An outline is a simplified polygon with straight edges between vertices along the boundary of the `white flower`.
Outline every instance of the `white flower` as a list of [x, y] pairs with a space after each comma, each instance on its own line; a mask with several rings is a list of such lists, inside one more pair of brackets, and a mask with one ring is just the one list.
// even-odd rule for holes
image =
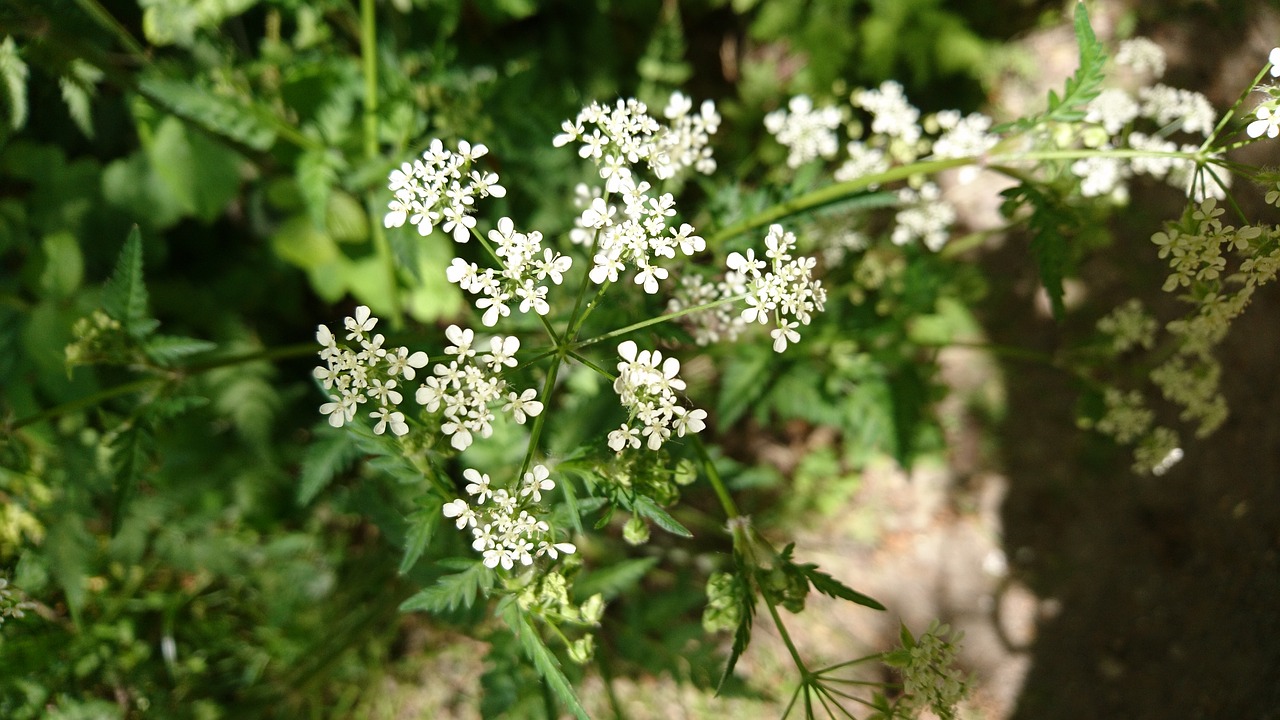
[[347, 340], [363, 340], [365, 333], [372, 331], [378, 322], [378, 318], [372, 316], [370, 308], [366, 306], [363, 305], [356, 307], [354, 316], [346, 318], [343, 322], [348, 331]]
[[474, 512], [464, 500], [460, 499], [456, 499], [443, 506], [442, 510], [445, 517], [450, 518], [456, 518], [456, 525], [459, 530], [469, 525], [475, 528], [476, 522], [476, 517]]
[[393, 412], [390, 408], [383, 406], [369, 415], [379, 421], [374, 428], [374, 433], [378, 435], [384, 434], [389, 427], [396, 436], [402, 436], [408, 433], [409, 429], [403, 414], [399, 412]]
[[490, 487], [491, 480], [488, 474], [482, 474], [474, 469], [469, 468], [463, 471], [463, 477], [471, 481], [465, 488], [468, 494], [475, 496], [477, 504], [482, 504], [493, 495], [492, 489]]
[[771, 335], [774, 341], [773, 346], [774, 351], [780, 353], [785, 351], [789, 343], [794, 343], [800, 341], [800, 334], [794, 329], [798, 327], [798, 323], [784, 321], [778, 327], [771, 331]]
[[520, 491], [520, 497], [529, 497], [535, 502], [540, 502], [542, 498], [541, 494], [542, 490], [552, 490], [556, 485], [549, 477], [549, 470], [544, 466], [539, 464], [532, 467], [529, 472], [525, 473]]
[[1280, 48], [1273, 48], [1269, 54], [1269, 62], [1271, 66], [1270, 73], [1272, 77], [1280, 77]]
[[425, 352], [420, 351], [410, 354], [408, 348], [401, 346], [394, 354], [388, 353], [385, 357], [387, 361], [387, 371], [390, 376], [401, 375], [407, 380], [414, 380], [416, 375], [415, 369], [420, 369], [426, 366], [429, 360]]
[[526, 416], [535, 417], [541, 413], [544, 407], [542, 403], [536, 399], [536, 391], [532, 389], [527, 389], [519, 395], [514, 392], [508, 393], [508, 401], [503, 408], [504, 412], [511, 413], [517, 423], [522, 424], [526, 423]]
[[1280, 135], [1280, 112], [1264, 105], [1257, 108], [1255, 114], [1258, 119], [1248, 125], [1246, 131], [1250, 137], [1257, 138], [1265, 134], [1270, 138], [1275, 138]]
[[503, 367], [516, 367], [518, 363], [514, 356], [521, 346], [518, 338], [514, 336], [496, 336], [490, 339], [490, 352], [480, 359], [485, 363], [495, 372], [499, 372]]

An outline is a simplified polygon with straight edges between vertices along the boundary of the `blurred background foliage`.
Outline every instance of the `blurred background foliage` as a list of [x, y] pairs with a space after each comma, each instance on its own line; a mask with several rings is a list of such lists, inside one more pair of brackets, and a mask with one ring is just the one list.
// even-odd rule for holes
[[[587, 171], [549, 141], [586, 101], [634, 95], [658, 105], [673, 88], [716, 100], [727, 120], [715, 149], [726, 180], [685, 188], [687, 196], [707, 201], [700, 222], [719, 228], [779, 197], [753, 187], [779, 150], [765, 142], [760, 119], [795, 92], [822, 97], [896, 77], [924, 110], [980, 107], [993, 76], [1010, 65], [1001, 43], [1061, 11], [1057, 3], [918, 0], [743, 0], [543, 2], [529, 0], [291, 0], [9, 0], [0, 10], [0, 263], [0, 501], [0, 571], [38, 603], [38, 610], [0, 632], [0, 716], [14, 718], [359, 716], [379, 676], [405, 652], [400, 601], [443, 571], [424, 562], [397, 572], [417, 490], [317, 429], [311, 339], [317, 323], [332, 323], [357, 303], [394, 316], [386, 256], [406, 291], [404, 341], [421, 345], [464, 307], [442, 272], [454, 249], [445, 239], [380, 228], [386, 172], [436, 137], [488, 144], [510, 192], [493, 210], [553, 234], [571, 226], [573, 187]], [[717, 394], [716, 419], [725, 443], [724, 465], [738, 488], [757, 493], [746, 504], [782, 526], [848, 495], [851, 471], [879, 453], [906, 463], [942, 442], [927, 410], [938, 390], [917, 343], [970, 326], [963, 302], [982, 295], [982, 283], [924, 253], [900, 249], [882, 258], [887, 278], [873, 298], [836, 297], [807, 354], [777, 360], [764, 346], [716, 356], [717, 373], [700, 381]], [[654, 556], [612, 559], [616, 572], [596, 583], [616, 603], [606, 620], [617, 672], [671, 674], [703, 686], [719, 672], [711, 643], [690, 654], [686, 641], [699, 636], [704, 576], [690, 561], [663, 574], [661, 602], [636, 603]], [[125, 363], [67, 368], [76, 323], [110, 300], [123, 240], [138, 227], [145, 305], [137, 320], [165, 335], [132, 332]], [[778, 471], [750, 466], [730, 441], [746, 427], [777, 427], [786, 420], [838, 428], [843, 443], [806, 458], [784, 494]], [[484, 711], [536, 718], [542, 701], [521, 696], [516, 649], [492, 647]], [[466, 629], [484, 618], [461, 608], [441, 624]]]

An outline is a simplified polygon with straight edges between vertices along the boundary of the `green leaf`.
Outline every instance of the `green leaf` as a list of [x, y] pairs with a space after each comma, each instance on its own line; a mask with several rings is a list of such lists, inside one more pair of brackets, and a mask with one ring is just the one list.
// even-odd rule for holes
[[578, 720], [589, 720], [588, 716], [578, 699], [568, 679], [563, 672], [559, 661], [545, 644], [536, 630], [530, 623], [528, 617], [516, 603], [510, 603], [504, 611], [504, 618], [519, 641], [522, 649], [552, 691]]
[[1055, 320], [1061, 320], [1065, 312], [1063, 280], [1069, 269], [1071, 258], [1067, 234], [1082, 226], [1082, 220], [1077, 212], [1049, 190], [1027, 182], [1005, 190], [1000, 193], [1005, 199], [1001, 207], [1001, 213], [1010, 218], [1022, 207], [1031, 207], [1031, 214], [1027, 223], [1033, 234], [1030, 249], [1032, 256], [1036, 263], [1041, 281], [1049, 297]]
[[658, 563], [658, 557], [646, 557], [626, 560], [612, 564], [576, 578], [573, 587], [575, 597], [585, 599], [597, 593], [602, 594], [606, 600], [610, 599], [635, 586], [652, 567]]
[[442, 515], [440, 504], [438, 500], [433, 500], [425, 507], [412, 514], [408, 520], [408, 530], [406, 534], [404, 553], [398, 572], [403, 575], [413, 568], [428, 546], [440, 522]]
[[91, 99], [96, 93], [96, 86], [103, 78], [102, 71], [77, 57], [69, 66], [70, 74], [59, 77], [59, 85], [62, 97], [72, 119], [84, 135], [91, 139], [95, 136], [91, 108]]
[[113, 503], [111, 523], [111, 532], [113, 536], [119, 531], [128, 505], [136, 491], [136, 487], [150, 460], [150, 454], [154, 444], [150, 429], [139, 423], [132, 426], [118, 434], [111, 446], [110, 466], [113, 484]]
[[735, 552], [734, 556], [736, 569], [733, 575], [738, 586], [741, 619], [735, 631], [733, 645], [723, 673], [717, 685], [717, 694], [723, 688], [726, 681], [730, 678], [738, 660], [748, 647], [752, 633], [755, 599], [751, 584], [748, 578], [753, 569], [747, 567], [745, 560], [740, 554]]
[[151, 360], [159, 365], [167, 367], [171, 366], [181, 359], [194, 355], [207, 352], [217, 348], [217, 344], [206, 340], [177, 336], [158, 335], [147, 340], [143, 347], [144, 352]]
[[[270, 240], [273, 251], [282, 259], [305, 270], [314, 271], [331, 264], [341, 264], [343, 259], [340, 251], [331, 236], [305, 216], [300, 215], [289, 219], [280, 225]], [[339, 297], [345, 288], [344, 284], [338, 293]]]
[[325, 149], [305, 151], [297, 160], [296, 173], [299, 189], [307, 209], [308, 216], [315, 228], [325, 231], [327, 211], [331, 192], [338, 179], [337, 171], [342, 157], [333, 151]]
[[27, 91], [28, 67], [19, 55], [18, 49], [12, 37], [6, 37], [3, 43], [0, 43], [0, 84], [3, 88], [9, 111], [9, 125], [14, 130], [20, 130], [25, 124], [28, 113]]
[[45, 265], [40, 277], [41, 288], [53, 296], [59, 298], [69, 297], [80, 285], [84, 274], [84, 262], [78, 241], [72, 233], [64, 231], [45, 236], [42, 240], [42, 247]]
[[158, 323], [148, 317], [148, 297], [143, 278], [143, 260], [140, 230], [135, 226], [127, 237], [114, 270], [104, 287], [102, 303], [105, 312], [120, 323], [127, 332], [136, 338], [143, 338], [153, 332]]
[[809, 563], [792, 565], [811, 583], [813, 588], [826, 595], [831, 597], [845, 600], [874, 609], [882, 611], [886, 610], [885, 606], [871, 597], [853, 590], [830, 575], [819, 570], [816, 564]]
[[892, 401], [892, 417], [895, 440], [895, 459], [905, 468], [910, 468], [913, 462], [917, 438], [921, 423], [930, 405], [929, 386], [919, 367], [913, 364], [899, 366], [888, 379], [890, 393]]
[[240, 172], [241, 158], [224, 144], [196, 128], [189, 128], [177, 118], [167, 116], [157, 124], [152, 141], [146, 147], [148, 160], [153, 171], [172, 191], [186, 213], [209, 223], [222, 214], [231, 200], [237, 196], [241, 180]]
[[461, 572], [442, 576], [435, 584], [420, 591], [403, 602], [399, 609], [403, 612], [422, 610], [436, 613], [450, 611], [460, 607], [470, 608], [474, 602], [477, 595], [482, 592], [486, 593], [493, 588], [495, 580], [495, 572], [478, 561], [471, 560], [467, 569]]
[[656, 523], [660, 527], [670, 533], [681, 537], [692, 538], [692, 533], [663, 509], [651, 498], [645, 495], [638, 495], [632, 503], [632, 510]]
[[1097, 39], [1092, 29], [1084, 2], [1077, 2], [1074, 15], [1074, 28], [1079, 50], [1079, 65], [1075, 73], [1067, 80], [1061, 96], [1050, 90], [1047, 109], [1044, 113], [1027, 117], [1015, 122], [995, 128], [993, 132], [999, 133], [1014, 129], [1027, 129], [1043, 122], [1075, 122], [1085, 118], [1085, 105], [1099, 95], [1105, 77], [1104, 70], [1107, 56], [1102, 45]]
[[717, 404], [717, 424], [722, 430], [734, 424], [745, 412], [765, 391], [769, 385], [768, 380], [772, 371], [772, 351], [767, 353], [756, 347], [750, 351], [735, 355], [729, 362], [721, 378], [720, 398]]
[[143, 77], [138, 84], [139, 89], [152, 100], [175, 114], [192, 122], [215, 134], [228, 138], [255, 150], [266, 151], [276, 140], [275, 119], [270, 110], [241, 99], [228, 97], [211, 90], [182, 81], [159, 77]]
[[305, 505], [309, 503], [337, 476], [348, 469], [351, 465], [363, 453], [352, 435], [342, 430], [333, 429], [326, 423], [320, 427], [313, 442], [309, 445], [302, 460], [297, 499], [300, 504]]

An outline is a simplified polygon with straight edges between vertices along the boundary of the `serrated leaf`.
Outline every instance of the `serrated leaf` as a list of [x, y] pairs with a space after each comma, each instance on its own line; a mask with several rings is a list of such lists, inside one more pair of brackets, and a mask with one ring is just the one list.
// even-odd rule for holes
[[439, 502], [435, 500], [435, 504], [418, 510], [409, 517], [405, 541], [404, 554], [398, 570], [399, 574], [403, 575], [413, 568], [425, 551], [439, 525], [442, 514]]
[[91, 110], [91, 99], [96, 93], [96, 86], [103, 77], [102, 71], [77, 57], [70, 63], [70, 73], [59, 78], [59, 86], [63, 100], [73, 121], [85, 136], [91, 139], [95, 136]]
[[228, 97], [183, 81], [152, 76], [141, 78], [138, 88], [151, 99], [175, 114], [192, 122], [217, 135], [223, 136], [256, 150], [265, 151], [273, 145], [276, 139], [275, 118], [269, 110], [243, 100]]
[[334, 429], [325, 424], [316, 434], [316, 438], [309, 446], [302, 460], [297, 499], [302, 506], [310, 503], [333, 479], [346, 470], [363, 453], [350, 433]]
[[626, 560], [612, 564], [588, 574], [579, 576], [575, 579], [573, 587], [575, 597], [585, 599], [599, 592], [607, 600], [611, 599], [637, 584], [658, 561], [657, 557], [647, 557]]
[[535, 669], [553, 692], [573, 715], [580, 720], [590, 720], [577, 697], [568, 679], [563, 672], [559, 661], [546, 645], [529, 620], [527, 615], [513, 602], [505, 609], [503, 616], [517, 638], [525, 655], [532, 661]]
[[771, 355], [757, 350], [736, 355], [730, 361], [721, 379], [720, 397], [717, 406], [717, 423], [722, 430], [734, 424], [764, 392], [769, 384], [767, 380], [772, 369]]
[[663, 509], [650, 497], [643, 495], [638, 495], [632, 503], [632, 509], [640, 515], [651, 520], [660, 527], [670, 533], [679, 536], [689, 538], [693, 537], [692, 533]]
[[740, 554], [735, 553], [736, 570], [733, 576], [738, 586], [741, 618], [738, 626], [735, 630], [734, 639], [725, 669], [717, 685], [717, 695], [731, 676], [738, 660], [748, 647], [750, 641], [753, 623], [755, 599], [751, 583], [748, 579], [748, 574], [752, 572]]
[[1099, 94], [1105, 77], [1104, 71], [1106, 59], [1105, 50], [1093, 32], [1084, 2], [1077, 2], [1074, 14], [1074, 28], [1079, 51], [1079, 64], [1075, 73], [1067, 79], [1062, 95], [1050, 90], [1046, 111], [996, 128], [992, 132], [1001, 133], [1011, 129], [1026, 129], [1043, 122], [1072, 122], [1082, 120], [1085, 115], [1084, 107]]
[[886, 610], [885, 606], [871, 597], [853, 590], [830, 575], [819, 570], [816, 564], [809, 563], [807, 564], [795, 564], [794, 567], [801, 572], [810, 583], [814, 589], [827, 596], [848, 601], [874, 609], [882, 611]]
[[296, 179], [312, 225], [318, 230], [327, 231], [326, 217], [331, 192], [338, 179], [337, 170], [342, 158], [335, 152], [325, 149], [307, 150], [299, 157], [296, 167]]
[[159, 365], [167, 367], [184, 358], [216, 349], [218, 344], [206, 340], [177, 336], [166, 336], [162, 335], [149, 338], [143, 346], [143, 350], [150, 359]]
[[491, 591], [495, 581], [495, 572], [478, 561], [470, 561], [469, 567], [461, 572], [443, 576], [433, 585], [420, 591], [403, 602], [398, 609], [403, 612], [422, 610], [436, 613], [450, 611], [460, 607], [470, 608], [479, 593]]
[[140, 229], [135, 225], [127, 237], [114, 270], [103, 289], [103, 311], [119, 322], [128, 333], [136, 338], [147, 337], [155, 328], [157, 323], [148, 317], [148, 297], [143, 277], [143, 259]]
[[16, 45], [12, 37], [6, 37], [3, 43], [0, 43], [0, 82], [2, 82], [9, 110], [9, 125], [14, 130], [20, 130], [25, 124], [28, 115], [27, 86], [29, 71], [27, 66], [20, 56]]
[[113, 484], [113, 495], [111, 525], [111, 535], [114, 536], [120, 529], [127, 506], [134, 494], [150, 458], [150, 454], [153, 444], [153, 438], [148, 428], [140, 424], [135, 424], [117, 435], [111, 446], [110, 466]]
[[160, 398], [153, 401], [146, 407], [146, 420], [153, 425], [157, 422], [174, 418], [190, 410], [208, 405], [208, 398], [197, 395], [180, 395], [180, 396]]
[[1001, 192], [1005, 199], [1000, 210], [1007, 217], [1011, 217], [1022, 207], [1030, 207], [1032, 212], [1028, 220], [1028, 225], [1033, 234], [1030, 249], [1032, 256], [1036, 263], [1041, 282], [1049, 297], [1054, 318], [1060, 321], [1065, 313], [1063, 281], [1070, 263], [1070, 255], [1067, 234], [1080, 226], [1077, 213], [1060, 199], [1030, 183], [1024, 183]]

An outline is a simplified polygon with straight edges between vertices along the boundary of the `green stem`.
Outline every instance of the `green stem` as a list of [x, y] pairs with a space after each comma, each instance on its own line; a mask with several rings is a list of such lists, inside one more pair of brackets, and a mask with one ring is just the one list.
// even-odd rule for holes
[[225, 367], [262, 360], [273, 360], [291, 357], [299, 357], [317, 351], [314, 342], [220, 358], [168, 370], [165, 375], [145, 378], [105, 389], [84, 397], [57, 405], [20, 419], [7, 426], [7, 431], [12, 432], [31, 424], [55, 418], [65, 414], [89, 408], [115, 398], [143, 391], [154, 386], [177, 381], [183, 377]]
[[[601, 233], [601, 229], [597, 228], [593, 236], [591, 245], [586, 255], [586, 259], [584, 263], [584, 273], [566, 331], [566, 337], [571, 340], [576, 339], [576, 335], [585, 316], [579, 321], [579, 315], [581, 303], [589, 285], [591, 268], [588, 266], [593, 262]], [[601, 287], [596, 299], [598, 300], [599, 293], [603, 293], [606, 284]], [[608, 202], [607, 194], [604, 202]]]
[[647, 319], [603, 334], [589, 339], [577, 341], [570, 344], [570, 348], [578, 349], [639, 330], [645, 327], [676, 319], [688, 315], [717, 307], [724, 304], [740, 301], [748, 295], [744, 294], [725, 298], [701, 305], [691, 307], [678, 311]]
[[741, 517], [740, 513], [704, 444], [697, 435], [692, 435], [692, 444], [702, 462], [709, 481], [725, 513], [727, 519], [731, 521]]
[[777, 204], [713, 234], [706, 239], [708, 246], [714, 247], [726, 240], [754, 229], [768, 225], [784, 218], [821, 207], [844, 199], [871, 186], [903, 179], [919, 174], [933, 174], [944, 170], [974, 163], [978, 159], [974, 157], [963, 157], [919, 162], [892, 168], [886, 171], [827, 186]]
[[802, 659], [787, 630], [768, 590], [761, 587], [761, 595], [779, 632], [782, 639], [797, 668], [801, 672], [802, 683], [809, 684], [812, 676]]
[[97, 23], [114, 35], [131, 54], [144, 58], [146, 57], [146, 50], [117, 19], [96, 0], [76, 0], [76, 4]]
[[563, 357], [561, 354], [555, 354], [548, 369], [541, 396], [543, 411], [534, 418], [530, 434], [527, 450], [516, 478], [518, 482], [530, 468], [540, 437], [545, 420], [551, 411], [551, 397]]
[[[365, 159], [375, 161], [379, 158], [378, 145], [379, 130], [378, 111], [378, 75], [375, 0], [361, 0], [361, 29], [360, 38], [364, 91], [363, 126], [363, 144]], [[384, 267], [390, 303], [390, 326], [396, 331], [404, 326], [403, 308], [401, 307], [398, 276], [394, 257], [383, 226], [379, 219], [379, 205], [376, 191], [370, 190], [366, 201], [375, 252]]]

